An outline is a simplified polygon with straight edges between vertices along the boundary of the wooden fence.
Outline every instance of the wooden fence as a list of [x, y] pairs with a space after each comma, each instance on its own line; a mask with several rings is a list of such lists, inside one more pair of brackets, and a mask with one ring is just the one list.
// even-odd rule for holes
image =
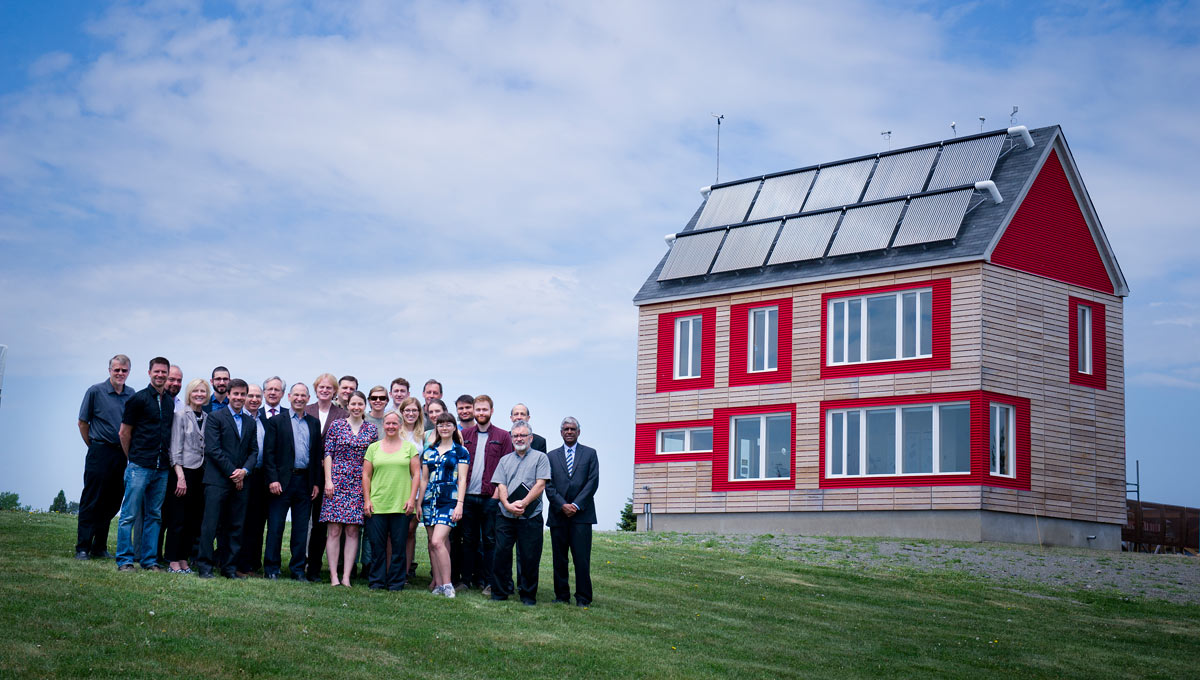
[[1127, 499], [1127, 521], [1122, 532], [1123, 550], [1160, 553], [1165, 552], [1197, 554], [1200, 549], [1200, 508], [1195, 508], [1146, 502]]

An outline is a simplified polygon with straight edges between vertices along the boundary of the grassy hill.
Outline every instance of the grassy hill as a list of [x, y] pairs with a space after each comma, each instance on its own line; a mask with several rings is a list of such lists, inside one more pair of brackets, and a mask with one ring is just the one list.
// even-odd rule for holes
[[[0, 677], [17, 678], [120, 676], [124, 678], [219, 677], [357, 678], [424, 677], [514, 678], [679, 677], [1194, 677], [1200, 655], [1200, 606], [1126, 597], [1119, 594], [990, 580], [957, 572], [865, 567], [853, 563], [814, 566], [768, 554], [741, 554], [711, 541], [673, 541], [606, 532], [596, 534], [593, 558], [596, 605], [588, 609], [552, 604], [548, 537], [543, 558], [539, 607], [490, 602], [471, 591], [453, 600], [432, 597], [420, 586], [395, 594], [286, 581], [203, 579], [162, 573], [118, 574], [111, 562], [76, 562], [72, 557], [75, 521], [65, 516], [0, 511]], [[427, 582], [424, 554], [420, 584]]]

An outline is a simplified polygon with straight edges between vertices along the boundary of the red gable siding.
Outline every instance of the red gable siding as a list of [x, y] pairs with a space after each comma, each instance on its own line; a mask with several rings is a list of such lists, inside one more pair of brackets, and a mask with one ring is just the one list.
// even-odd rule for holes
[[1056, 152], [1053, 149], [993, 252], [991, 261], [996, 264], [1110, 294], [1114, 293], [1113, 285]]

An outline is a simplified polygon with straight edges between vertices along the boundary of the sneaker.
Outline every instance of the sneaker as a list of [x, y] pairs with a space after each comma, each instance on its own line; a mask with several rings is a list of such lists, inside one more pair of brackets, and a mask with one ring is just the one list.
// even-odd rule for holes
[[435, 586], [431, 592], [432, 595], [437, 596], [441, 596], [445, 595], [445, 586]]
[[486, 597], [490, 597], [492, 594], [492, 589], [490, 585], [482, 587], [481, 594]]
[[456, 598], [455, 587], [450, 584], [446, 584], [443, 591], [443, 595], [448, 598]]

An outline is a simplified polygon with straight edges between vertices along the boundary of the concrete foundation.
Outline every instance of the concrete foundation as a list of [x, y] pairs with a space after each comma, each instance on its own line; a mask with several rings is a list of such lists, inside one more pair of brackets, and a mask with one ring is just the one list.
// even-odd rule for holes
[[[1121, 525], [980, 510], [915, 510], [911, 511], [854, 511], [652, 514], [652, 531], [663, 531], [762, 534], [766, 533], [812, 535], [888, 537], [949, 540], [975, 542], [988, 541], [1119, 550], [1121, 543]], [[637, 517], [638, 531], [647, 531], [647, 516], [641, 513]]]

